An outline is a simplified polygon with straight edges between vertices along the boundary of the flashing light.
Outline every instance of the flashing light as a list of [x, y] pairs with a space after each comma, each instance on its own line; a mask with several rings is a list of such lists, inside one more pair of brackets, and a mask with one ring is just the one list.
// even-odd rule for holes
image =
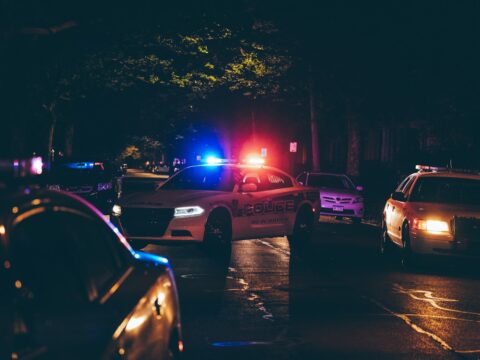
[[208, 156], [206, 159], [206, 163], [210, 165], [220, 164], [224, 161], [223, 160], [217, 157], [213, 156]]
[[264, 165], [265, 163], [265, 159], [261, 157], [255, 156], [250, 156], [246, 159], [246, 163], [250, 165]]
[[43, 171], [43, 167], [44, 165], [41, 157], [34, 157], [31, 159], [30, 166], [30, 173], [33, 175], [41, 175]]
[[92, 162], [76, 162], [72, 163], [66, 163], [65, 166], [71, 169], [91, 169], [94, 167], [94, 163]]

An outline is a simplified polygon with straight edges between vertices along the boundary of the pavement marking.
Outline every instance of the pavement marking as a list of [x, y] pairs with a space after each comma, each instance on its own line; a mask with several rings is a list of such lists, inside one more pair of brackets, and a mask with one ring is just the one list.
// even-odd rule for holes
[[[454, 309], [449, 308], [439, 305], [438, 302], [458, 302], [459, 300], [445, 298], [435, 297], [432, 291], [421, 290], [411, 289], [407, 289], [398, 284], [394, 284], [394, 290], [400, 293], [407, 294], [412, 298], [416, 300], [423, 301], [429, 303], [433, 307], [443, 311], [451, 312], [456, 313], [470, 315], [480, 316], [480, 313], [476, 312], [472, 312]], [[424, 297], [417, 296], [418, 293], [424, 296]]]
[[292, 253], [288, 250], [275, 246], [268, 242], [262, 240], [256, 239], [258, 240], [254, 240], [254, 242], [264, 245], [273, 249], [283, 254], [283, 255], [290, 256], [291, 254]]
[[[252, 303], [256, 309], [263, 313], [262, 318], [269, 321], [273, 322], [274, 318], [273, 314], [267, 309], [263, 300], [262, 297], [252, 290], [249, 283], [244, 279], [237, 276], [233, 276], [233, 274], [238, 274], [237, 268], [229, 267], [228, 270], [230, 274], [227, 278], [235, 280], [241, 287], [238, 291], [247, 293], [247, 300]], [[228, 291], [233, 291], [233, 289], [229, 289]]]
[[365, 298], [382, 309], [405, 322], [411, 328], [418, 333], [426, 335], [432, 339], [440, 345], [444, 349], [448, 351], [455, 351], [452, 346], [451, 346], [444, 340], [435, 334], [424, 329], [413, 322], [411, 320], [408, 316], [396, 312], [390, 309], [378, 301], [369, 297]]

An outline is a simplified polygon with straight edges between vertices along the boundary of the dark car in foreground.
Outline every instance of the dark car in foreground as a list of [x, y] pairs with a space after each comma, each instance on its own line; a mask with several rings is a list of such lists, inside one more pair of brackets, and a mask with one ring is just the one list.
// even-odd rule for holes
[[134, 251], [116, 229], [95, 209], [83, 199], [63, 192], [24, 187], [13, 190], [5, 186], [0, 192], [0, 359], [171, 359], [180, 354], [183, 348], [177, 291], [172, 271], [167, 260], [161, 257]]

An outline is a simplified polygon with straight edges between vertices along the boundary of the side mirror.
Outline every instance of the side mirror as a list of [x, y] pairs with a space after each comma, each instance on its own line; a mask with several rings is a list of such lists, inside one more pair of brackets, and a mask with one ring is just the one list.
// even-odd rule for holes
[[362, 191], [364, 190], [364, 187], [362, 186], [356, 186], [356, 190], [361, 192]]
[[404, 202], [405, 200], [405, 196], [403, 192], [395, 192], [391, 194], [391, 198], [394, 200]]
[[243, 183], [240, 188], [241, 192], [246, 193], [255, 192], [259, 189], [258, 188], [257, 184], [253, 183]]

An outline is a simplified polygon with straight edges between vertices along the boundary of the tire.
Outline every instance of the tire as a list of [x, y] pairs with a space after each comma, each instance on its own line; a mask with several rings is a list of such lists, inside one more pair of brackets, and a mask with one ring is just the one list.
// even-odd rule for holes
[[148, 246], [149, 243], [146, 241], [136, 240], [132, 240], [129, 242], [133, 249], [136, 250], [140, 250]]
[[395, 249], [395, 245], [392, 242], [388, 234], [387, 227], [384, 220], [383, 219], [382, 224], [380, 238], [380, 247], [379, 251], [382, 258], [385, 261], [391, 262], [394, 254]]
[[414, 267], [415, 263], [415, 256], [411, 248], [409, 228], [407, 223], [405, 223], [402, 228], [402, 246], [400, 258], [400, 262], [403, 268], [407, 270], [411, 270]]
[[230, 216], [226, 213], [222, 211], [213, 211], [206, 222], [203, 245], [207, 252], [213, 255], [225, 258], [229, 257], [231, 253], [232, 229]]
[[294, 226], [293, 233], [287, 237], [289, 241], [292, 245], [303, 245], [309, 242], [311, 238], [313, 232], [314, 222], [314, 215], [312, 211], [309, 207], [304, 206], [300, 210], [297, 215]]

